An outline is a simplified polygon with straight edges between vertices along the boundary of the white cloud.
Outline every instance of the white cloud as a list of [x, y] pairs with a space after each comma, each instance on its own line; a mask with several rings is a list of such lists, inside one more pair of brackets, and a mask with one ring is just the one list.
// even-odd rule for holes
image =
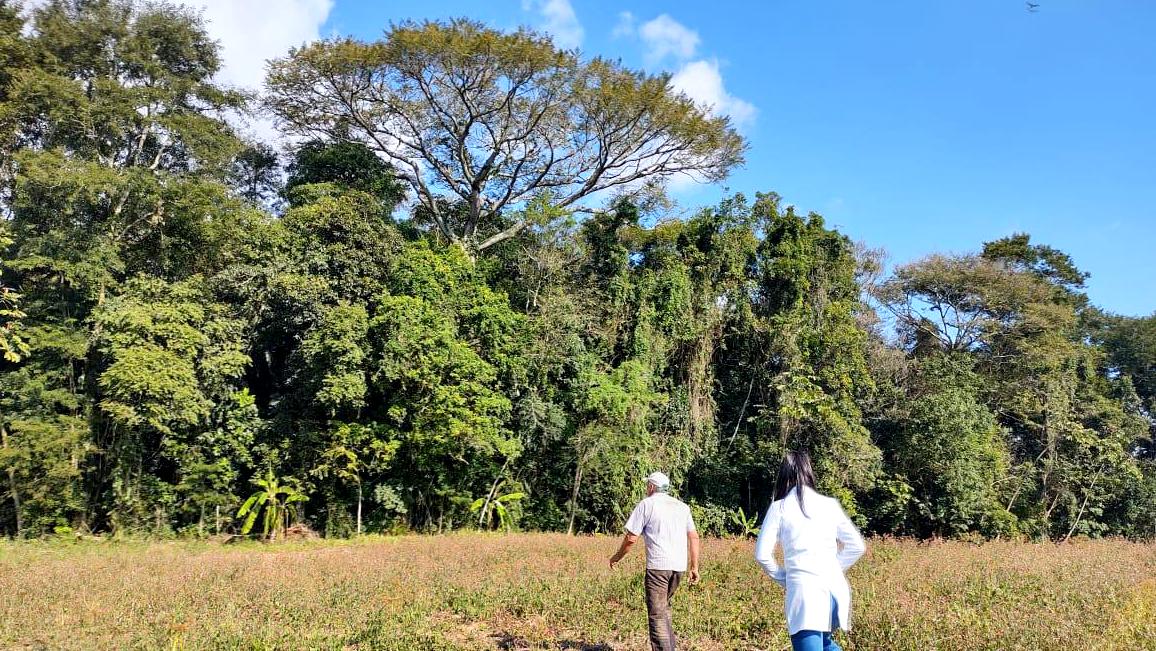
[[635, 18], [630, 11], [624, 11], [619, 13], [619, 19], [612, 32], [612, 38], [629, 37], [635, 35]]
[[647, 46], [646, 58], [649, 64], [654, 65], [671, 55], [680, 60], [685, 60], [693, 57], [701, 39], [696, 32], [686, 27], [666, 14], [662, 14], [657, 17], [641, 25], [638, 32], [643, 41]]
[[[284, 56], [290, 48], [316, 40], [320, 37], [320, 30], [333, 6], [334, 0], [263, 0], [259, 2], [248, 0], [184, 0], [183, 4], [203, 12], [208, 33], [221, 44], [222, 68], [218, 75], [219, 80], [228, 84], [254, 90], [261, 89], [264, 80], [266, 60]], [[268, 120], [258, 119], [249, 125], [256, 136], [265, 141], [275, 141], [279, 139], [276, 129]]]
[[737, 127], [741, 127], [750, 124], [754, 120], [757, 110], [751, 103], [733, 96], [726, 90], [717, 61], [697, 60], [686, 63], [673, 75], [670, 81], [671, 87], [685, 94], [701, 106], [715, 115], [728, 115]]
[[263, 0], [259, 2], [240, 0], [185, 0], [183, 4], [202, 11], [210, 35], [219, 41], [222, 48], [223, 68], [219, 74], [221, 81], [248, 88], [260, 88], [264, 80], [266, 60], [286, 55], [288, 49], [317, 39], [333, 5], [333, 0]]
[[584, 30], [569, 0], [523, 0], [522, 5], [523, 10], [535, 10], [543, 17], [539, 28], [550, 34], [557, 45], [565, 49], [573, 49], [580, 46], [584, 37]]

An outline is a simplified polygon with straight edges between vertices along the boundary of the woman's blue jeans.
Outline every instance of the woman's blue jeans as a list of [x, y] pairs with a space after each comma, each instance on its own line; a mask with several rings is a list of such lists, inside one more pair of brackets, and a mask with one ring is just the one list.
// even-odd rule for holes
[[798, 632], [791, 636], [792, 647], [793, 651], [842, 651], [841, 647], [832, 639], [832, 632], [839, 626], [838, 613], [838, 604], [832, 595], [831, 604], [832, 608], [831, 617], [831, 632], [804, 630]]

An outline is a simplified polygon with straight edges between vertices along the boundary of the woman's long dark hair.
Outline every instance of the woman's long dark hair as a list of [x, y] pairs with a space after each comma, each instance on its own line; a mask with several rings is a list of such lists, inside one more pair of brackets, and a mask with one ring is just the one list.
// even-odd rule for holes
[[814, 490], [815, 484], [810, 458], [808, 453], [804, 451], [788, 451], [784, 457], [780, 465], [775, 485], [774, 500], [778, 501], [784, 499], [792, 488], [797, 488], [796, 493], [801, 512], [806, 516], [802, 489], [806, 487]]

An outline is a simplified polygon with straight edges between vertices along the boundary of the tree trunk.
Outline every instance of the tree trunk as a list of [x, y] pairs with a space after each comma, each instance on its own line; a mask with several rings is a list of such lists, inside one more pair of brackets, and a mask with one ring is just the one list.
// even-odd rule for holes
[[[21, 504], [15, 474], [15, 469], [10, 465], [7, 470], [11, 498], [14, 506], [16, 533], [17, 538], [22, 537], [23, 525]], [[5, 427], [0, 423], [0, 444], [6, 451], [8, 448], [8, 435]]]
[[1097, 472], [1085, 494], [1084, 499], [1074, 522], [1063, 540], [1066, 542], [1072, 537], [1081, 520], [1092, 491], [1094, 488], [1103, 471], [1102, 466]]
[[576, 466], [572, 492], [568, 530], [568, 535], [573, 535], [576, 515], [576, 509], [582, 475], [580, 461]]
[[[103, 504], [102, 496], [114, 482], [114, 473], [123, 471], [120, 467], [122, 456], [115, 448], [118, 444], [115, 424], [106, 428], [106, 421], [99, 406], [100, 394], [99, 380], [102, 354], [96, 343], [101, 338], [102, 328], [97, 320], [88, 329], [89, 342], [85, 354], [82, 373], [84, 382], [80, 390], [84, 399], [79, 404], [86, 404], [88, 426], [93, 440], [95, 463], [89, 464], [81, 479], [84, 503], [84, 519], [97, 529], [107, 526], [115, 530], [119, 523], [114, 522], [107, 504]], [[98, 288], [96, 304], [89, 313], [94, 312], [106, 302], [107, 289], [103, 281]]]
[[[1041, 484], [1043, 495], [1043, 501], [1045, 505], [1052, 491], [1051, 479], [1055, 465], [1056, 446], [1050, 420], [1049, 396], [1045, 394], [1043, 402], [1044, 469]], [[1044, 516], [1044, 522], [1049, 539], [1051, 535], [1051, 512], [1054, 507], [1054, 502], [1052, 507], [1046, 508]]]
[[356, 533], [359, 537], [362, 532], [362, 486], [360, 482], [357, 485], [358, 496], [356, 529]]
[[736, 437], [742, 423], [743, 416], [745, 415], [745, 410], [749, 402], [749, 399], [753, 390], [753, 386], [755, 379], [755, 374], [752, 372], [751, 382], [750, 382], [747, 393], [735, 424], [735, 427], [728, 443], [727, 450], [729, 451]]

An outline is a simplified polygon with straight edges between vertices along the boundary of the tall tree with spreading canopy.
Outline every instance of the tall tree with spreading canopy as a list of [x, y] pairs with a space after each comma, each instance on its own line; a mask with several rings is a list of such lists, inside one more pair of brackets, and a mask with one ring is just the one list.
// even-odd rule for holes
[[545, 195], [556, 207], [570, 207], [603, 190], [635, 188], [682, 173], [717, 182], [743, 161], [745, 142], [725, 117], [715, 117], [669, 86], [669, 75], [649, 75], [604, 59], [582, 60], [576, 53], [558, 49], [549, 38], [524, 29], [506, 34], [462, 18], [448, 22], [403, 23], [392, 27], [381, 41], [366, 43], [351, 39], [322, 41], [293, 51], [285, 58], [272, 63], [268, 79], [268, 104], [290, 132], [311, 137], [359, 140], [393, 163], [398, 177], [409, 185], [421, 206], [420, 212], [442, 238], [477, 253], [516, 235], [534, 221], [533, 213], [520, 211], [533, 198]]

